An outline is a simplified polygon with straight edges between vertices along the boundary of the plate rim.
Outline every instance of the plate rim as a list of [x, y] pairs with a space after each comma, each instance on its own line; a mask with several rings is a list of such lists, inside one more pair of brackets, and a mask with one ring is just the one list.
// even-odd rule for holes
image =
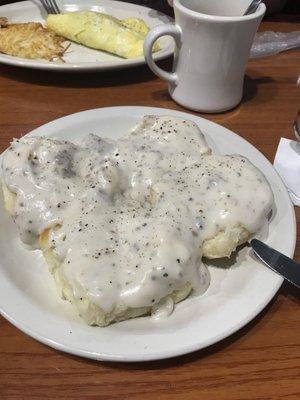
[[[40, 342], [60, 351], [75, 355], [100, 361], [127, 362], [139, 362], [159, 360], [176, 357], [191, 353], [208, 347], [230, 336], [245, 326], [258, 315], [269, 303], [278, 291], [284, 280], [284, 279], [277, 274], [277, 280], [272, 289], [259, 305], [256, 306], [245, 318], [241, 318], [239, 322], [235, 324], [218, 335], [211, 337], [199, 345], [199, 343], [189, 344], [182, 346], [176, 352], [167, 350], [159, 353], [127, 355], [122, 355], [106, 353], [99, 353], [75, 348], [67, 344], [52, 339], [46, 335], [42, 335], [14, 317], [10, 315], [0, 303], [0, 312], [2, 316], [23, 332]], [[195, 121], [199, 120], [203, 121], [211, 127], [217, 126], [245, 143], [261, 155], [271, 168], [281, 183], [284, 195], [288, 200], [288, 208], [290, 208], [292, 219], [292, 235], [293, 239], [290, 244], [289, 249], [284, 252], [289, 256], [293, 256], [296, 244], [296, 221], [294, 208], [284, 184], [278, 173], [274, 168], [271, 162], [266, 158], [262, 152], [245, 139], [229, 129], [200, 116], [189, 113], [161, 107], [127, 106], [118, 106], [114, 107], [105, 107], [86, 110], [64, 116], [53, 120], [27, 133], [26, 135], [35, 135], [46, 126], [55, 129], [65, 120], [79, 118], [88, 112], [95, 113], [99, 112], [104, 113], [108, 112], [117, 113], [127, 111], [130, 115], [137, 114], [152, 114], [156, 112], [160, 113], [171, 114], [191, 119]]]
[[[74, 73], [79, 72], [106, 71], [132, 68], [147, 64], [144, 57], [140, 57], [133, 59], [124, 59], [120, 58], [115, 64], [111, 61], [91, 62], [63, 63], [62, 64], [54, 63], [44, 60], [35, 60], [12, 56], [0, 52], [0, 64], [30, 69], [36, 69], [56, 72], [69, 72]], [[120, 4], [124, 5], [128, 4], [135, 8], [153, 11], [158, 15], [162, 15], [170, 21], [167, 23], [174, 23], [174, 19], [169, 16], [149, 7], [132, 3], [128, 3], [115, 0], [112, 2], [116, 5]], [[30, 6], [37, 6], [33, 0], [25, 0], [23, 1], [0, 5], [0, 14], [3, 8], [9, 8], [13, 9], [16, 7], [32, 5]], [[156, 62], [167, 58], [173, 55], [174, 51], [174, 45], [173, 48], [167, 49], [163, 49], [159, 52], [153, 54], [153, 57]]]

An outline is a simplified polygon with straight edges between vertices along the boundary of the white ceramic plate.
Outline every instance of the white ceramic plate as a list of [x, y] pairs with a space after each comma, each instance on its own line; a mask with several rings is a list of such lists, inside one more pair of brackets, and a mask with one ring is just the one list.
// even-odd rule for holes
[[[77, 71], [106, 70], [127, 68], [137, 66], [145, 63], [144, 57], [140, 57], [135, 59], [125, 59], [103, 52], [87, 48], [83, 46], [72, 43], [64, 56], [65, 63], [31, 60], [0, 54], [0, 63], [24, 67], [50, 70]], [[150, 28], [161, 24], [173, 22], [171, 18], [150, 8], [124, 2], [108, 0], [56, 0], [62, 12], [88, 10], [107, 13], [121, 19], [129, 17], [138, 17], [144, 19]], [[46, 14], [38, 0], [27, 1], [0, 6], [0, 16], [4, 16], [14, 23], [35, 21], [40, 22], [45, 22]], [[154, 54], [154, 59], [159, 60], [167, 57], [173, 54], [174, 44], [170, 37], [162, 37], [160, 41], [161, 50]]]
[[[40, 341], [60, 350], [86, 357], [102, 360], [125, 361], [140, 361], [160, 359], [180, 355], [206, 347], [228, 336], [243, 326], [258, 314], [272, 298], [279, 288], [282, 282], [281, 278], [254, 259], [247, 248], [239, 252], [236, 262], [232, 267], [227, 269], [211, 266], [211, 285], [206, 293], [201, 297], [191, 297], [176, 306], [174, 313], [167, 319], [158, 323], [147, 317], [126, 321], [103, 328], [87, 326], [76, 314], [69, 303], [60, 299], [56, 291], [53, 280], [39, 251], [32, 252], [25, 249], [19, 241], [14, 224], [3, 209], [3, 202], [0, 198], [0, 305], [3, 316], [23, 331]], [[296, 234], [294, 211], [284, 185], [270, 163], [261, 153], [245, 140], [223, 127], [193, 115], [166, 109], [141, 107], [117, 107], [90, 110], [68, 116], [49, 123], [33, 131], [29, 135], [44, 135], [72, 140], [91, 132], [116, 139], [132, 127], [146, 114], [171, 115], [184, 117], [195, 121], [203, 131], [213, 150], [222, 154], [239, 153], [247, 157], [259, 168], [263, 171], [271, 185], [275, 196], [276, 209], [270, 224], [267, 243], [289, 256], [293, 256]]]

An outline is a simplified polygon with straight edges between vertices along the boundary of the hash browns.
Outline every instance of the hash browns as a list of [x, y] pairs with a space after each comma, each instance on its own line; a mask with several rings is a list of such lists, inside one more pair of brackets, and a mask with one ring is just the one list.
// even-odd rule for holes
[[51, 61], [54, 59], [62, 57], [68, 46], [64, 44], [65, 39], [46, 28], [41, 23], [35, 22], [10, 24], [5, 17], [0, 17], [0, 52], [9, 55], [29, 59], [41, 59]]

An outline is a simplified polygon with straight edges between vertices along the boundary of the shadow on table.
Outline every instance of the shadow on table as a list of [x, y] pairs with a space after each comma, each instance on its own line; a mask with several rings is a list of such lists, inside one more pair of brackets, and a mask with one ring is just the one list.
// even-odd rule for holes
[[[0, 65], [0, 76], [19, 82], [24, 82], [40, 86], [64, 87], [71, 88], [92, 88], [128, 85], [138, 83], [147, 82], [153, 80], [158, 79], [150, 70], [147, 66], [143, 65], [138, 67], [112, 71], [85, 72], [77, 73], [62, 72], [30, 69], [5, 65]], [[270, 85], [270, 89], [265, 91], [261, 96], [259, 88], [262, 85], [267, 85], [274, 82], [272, 78], [265, 76], [260, 76], [255, 73], [251, 74], [251, 69], [245, 77], [244, 86], [244, 92], [241, 104], [251, 101], [255, 101], [256, 105], [268, 102], [276, 96], [276, 89], [274, 85]], [[165, 89], [152, 92], [152, 98], [156, 101], [163, 101], [161, 102], [171, 101], [167, 88], [167, 84], [165, 84]], [[170, 72], [172, 63], [172, 57], [158, 62], [158, 66]], [[226, 112], [218, 114], [226, 114]], [[236, 108], [238, 110], [239, 104]]]
[[[147, 66], [144, 65], [137, 67], [119, 70], [109, 71], [87, 72], [65, 72], [41, 70], [30, 69], [5, 65], [0, 65], [0, 76], [19, 82], [29, 83], [34, 85], [45, 86], [75, 88], [91, 88], [117, 86], [128, 85], [137, 83], [150, 81], [156, 79], [155, 75], [150, 70]], [[166, 66], [169, 62], [168, 60], [164, 60], [157, 63], [163, 68], [167, 68]]]
[[[243, 92], [243, 97], [241, 103], [245, 103], [254, 100], [256, 104], [262, 104], [270, 101], [276, 96], [277, 92], [274, 82], [273, 78], [266, 76], [252, 75], [250, 70], [246, 76], [245, 76]], [[269, 85], [269, 90], [264, 90], [263, 96], [260, 93], [260, 87], [263, 85]]]
[[286, 281], [285, 281], [281, 288], [280, 292], [283, 296], [288, 298], [299, 307], [300, 307], [300, 289], [291, 284]]

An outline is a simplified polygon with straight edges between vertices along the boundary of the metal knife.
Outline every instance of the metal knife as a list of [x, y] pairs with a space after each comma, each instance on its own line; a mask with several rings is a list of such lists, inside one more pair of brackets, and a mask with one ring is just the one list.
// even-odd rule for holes
[[254, 252], [258, 257], [262, 261], [272, 270], [280, 275], [291, 283], [300, 288], [300, 264], [297, 263], [290, 258], [275, 250], [259, 240], [253, 238], [250, 243]]

